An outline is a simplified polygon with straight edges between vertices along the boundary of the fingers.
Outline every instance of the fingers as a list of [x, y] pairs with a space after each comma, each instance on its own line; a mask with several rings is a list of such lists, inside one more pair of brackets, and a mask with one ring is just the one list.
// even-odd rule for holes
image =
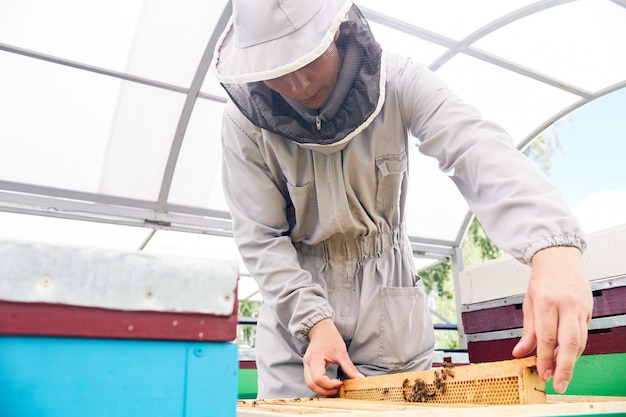
[[567, 389], [572, 377], [576, 360], [581, 356], [586, 345], [587, 337], [587, 320], [582, 318], [577, 321], [570, 321], [565, 324], [560, 325], [558, 337], [558, 346], [556, 350], [556, 364], [553, 383], [554, 390], [559, 393], [564, 393]]
[[539, 310], [535, 312], [542, 319], [537, 321], [535, 326], [537, 345], [537, 367], [539, 374], [544, 381], [549, 380], [552, 376], [554, 371], [555, 355], [555, 349], [557, 345], [557, 329], [559, 325], [559, 311], [554, 307], [546, 304], [545, 308]]
[[[553, 302], [544, 302], [542, 307], [535, 307], [530, 296], [524, 303], [524, 320], [522, 337], [513, 350], [513, 356], [518, 357], [529, 355], [536, 347], [537, 353], [537, 369], [542, 379], [546, 381], [554, 376], [553, 385], [556, 392], [563, 393], [571, 380], [575, 363], [582, 353], [586, 344], [588, 318], [578, 317], [577, 310], [572, 308], [557, 308]], [[542, 320], [535, 320], [538, 316]]]
[[337, 394], [340, 386], [343, 384], [339, 379], [330, 379], [326, 374], [326, 367], [324, 363], [320, 368], [320, 364], [316, 363], [311, 363], [308, 367], [305, 363], [304, 370], [305, 381], [308, 388], [319, 395], [326, 396], [333, 396]]
[[587, 328], [592, 314], [593, 302], [590, 286], [584, 271], [580, 251], [571, 247], [550, 247], [537, 252], [532, 259], [532, 271], [524, 306], [524, 335], [514, 350], [516, 356], [528, 352], [533, 343], [533, 332], [536, 343], [537, 357], [537, 368], [540, 376], [546, 381], [554, 376], [553, 384], [555, 391], [562, 393], [566, 390], [573, 373], [575, 363], [585, 348], [587, 340]]
[[356, 378], [363, 378], [364, 376], [352, 362], [347, 356], [344, 360], [340, 362], [340, 366], [346, 375], [347, 376], [351, 379]]
[[[556, 392], [562, 393], [566, 391], [573, 374], [575, 363], [582, 354], [587, 342], [587, 329], [589, 318], [577, 315], [577, 309], [547, 307], [551, 304], [547, 304], [545, 309], [525, 309], [523, 334], [521, 339], [515, 347], [513, 351], [514, 356], [519, 357], [529, 354], [536, 345], [537, 365], [538, 373], [545, 382], [553, 376], [553, 386]], [[541, 316], [541, 320], [534, 319]]]
[[[528, 355], [537, 349], [537, 369], [540, 376], [545, 382], [552, 377], [554, 366], [555, 348], [557, 344], [556, 332], [558, 321], [558, 316], [555, 310], [546, 310], [542, 312], [536, 312], [531, 296], [524, 300], [524, 315], [522, 337], [513, 350], [513, 356], [518, 357], [523, 357]], [[536, 322], [535, 319], [537, 313], [543, 319]]]
[[329, 363], [334, 363], [338, 364], [349, 378], [360, 378], [364, 377], [352, 362], [346, 353], [340, 355], [336, 358], [327, 362], [326, 360], [312, 359], [304, 362], [304, 374], [307, 387], [316, 393], [325, 396], [332, 396], [337, 394], [340, 386], [344, 383], [338, 379], [332, 379], [327, 376], [326, 370]]
[[514, 348], [512, 352], [513, 356], [518, 358], [526, 356], [535, 350], [537, 342], [535, 330], [535, 325], [534, 314], [532, 310], [532, 302], [530, 298], [527, 298], [524, 302], [523, 309], [524, 313], [523, 320], [522, 336], [520, 340]]
[[347, 376], [351, 378], [362, 377], [355, 366], [350, 359], [346, 349], [345, 343], [331, 320], [325, 319], [316, 324], [309, 332], [310, 343], [303, 358], [304, 372], [305, 381], [308, 388], [318, 394], [325, 396], [329, 396], [336, 395], [342, 383], [339, 379], [332, 379], [327, 376], [326, 371], [329, 364], [335, 364], [339, 365]]

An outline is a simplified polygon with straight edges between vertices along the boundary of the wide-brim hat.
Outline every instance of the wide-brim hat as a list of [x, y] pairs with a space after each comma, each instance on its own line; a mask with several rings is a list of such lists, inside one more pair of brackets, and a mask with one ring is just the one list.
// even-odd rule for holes
[[342, 21], [352, 5], [352, 0], [233, 0], [233, 13], [217, 44], [211, 69], [220, 83], [244, 83], [267, 80], [279, 77], [301, 68], [318, 58], [328, 49]]

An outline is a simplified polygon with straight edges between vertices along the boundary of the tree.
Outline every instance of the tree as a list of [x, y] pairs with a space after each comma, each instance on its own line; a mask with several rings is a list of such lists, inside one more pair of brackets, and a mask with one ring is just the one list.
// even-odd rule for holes
[[[256, 325], [242, 324], [244, 325], [238, 325], [237, 330], [237, 341], [240, 346], [248, 346], [253, 347], [255, 346], [256, 332]], [[238, 311], [239, 317], [246, 318], [258, 318], [261, 303], [259, 301], [243, 300], [239, 300], [239, 307]]]

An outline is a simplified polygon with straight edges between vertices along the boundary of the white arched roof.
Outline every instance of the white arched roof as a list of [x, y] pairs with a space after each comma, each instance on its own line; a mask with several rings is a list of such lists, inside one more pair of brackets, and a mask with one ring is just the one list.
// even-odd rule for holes
[[[0, 4], [0, 213], [35, 214], [19, 232], [21, 238], [36, 233], [39, 239], [68, 239], [69, 243], [118, 247], [221, 257], [234, 254], [229, 218], [220, 184], [219, 124], [225, 93], [207, 71], [217, 39], [230, 15], [230, 3], [225, 0], [114, 0], [87, 2], [76, 0], [3, 0]], [[511, 132], [520, 148], [569, 112], [599, 97], [626, 86], [626, 3], [622, 0], [533, 1], [465, 0], [357, 0], [382, 46], [425, 63], [435, 70], [455, 91]], [[461, 244], [471, 213], [447, 177], [438, 171], [436, 162], [420, 156], [414, 159], [409, 227], [416, 254], [435, 259], [452, 254], [451, 249]], [[77, 231], [70, 231], [65, 220], [89, 220]]]

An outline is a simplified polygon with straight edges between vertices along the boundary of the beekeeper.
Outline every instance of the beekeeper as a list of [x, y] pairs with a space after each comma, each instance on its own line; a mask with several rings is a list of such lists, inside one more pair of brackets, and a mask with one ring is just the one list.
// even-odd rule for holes
[[523, 263], [533, 266], [524, 306], [524, 335], [512, 353], [517, 356], [529, 354], [536, 346], [539, 372], [545, 380], [553, 376], [556, 391], [565, 391], [575, 363], [585, 346], [592, 305], [591, 291], [582, 267], [581, 252], [584, 248], [584, 233], [563, 199], [528, 158], [514, 148], [511, 137], [499, 126], [482, 118], [478, 110], [465, 103], [425, 66], [380, 49], [359, 9], [349, 0], [233, 0], [233, 16], [217, 45], [212, 69], [230, 97], [224, 109], [222, 133], [224, 190], [232, 218], [236, 242], [247, 267], [259, 285], [263, 299], [256, 339], [259, 399], [335, 395], [344, 378], [430, 369], [435, 338], [425, 299], [424, 286], [416, 272], [406, 230], [406, 209], [410, 135], [420, 140], [419, 151], [438, 160], [441, 170], [450, 176], [495, 243]]

